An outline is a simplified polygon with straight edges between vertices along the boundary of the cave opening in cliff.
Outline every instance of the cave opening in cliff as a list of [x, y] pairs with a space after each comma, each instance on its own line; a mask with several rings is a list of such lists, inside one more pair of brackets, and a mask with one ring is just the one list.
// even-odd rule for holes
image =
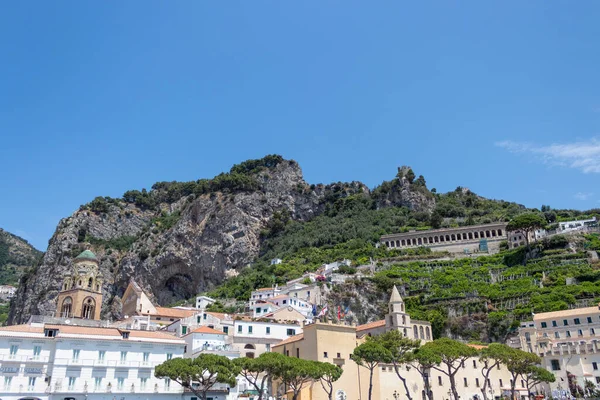
[[171, 294], [174, 299], [188, 299], [196, 295], [194, 288], [193, 280], [191, 276], [187, 274], [175, 274], [167, 279], [165, 283], [165, 287]]

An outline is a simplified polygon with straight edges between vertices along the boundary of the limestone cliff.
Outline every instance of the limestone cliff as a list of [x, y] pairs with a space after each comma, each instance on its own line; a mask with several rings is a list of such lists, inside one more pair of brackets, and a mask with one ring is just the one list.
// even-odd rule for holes
[[[160, 304], [164, 305], [187, 298], [218, 284], [254, 260], [259, 252], [262, 230], [269, 226], [274, 216], [286, 215], [295, 220], [306, 221], [323, 212], [327, 204], [339, 198], [360, 192], [370, 193], [366, 186], [358, 182], [323, 185], [309, 185], [304, 180], [297, 162], [285, 160], [278, 156], [268, 156], [260, 160], [251, 160], [234, 166], [229, 173], [220, 175], [210, 180], [199, 180], [195, 182], [162, 182], [154, 185], [152, 191], [128, 191], [122, 199], [97, 198], [60, 222], [40, 266], [23, 278], [11, 309], [10, 322], [17, 323], [27, 320], [30, 315], [50, 313], [55, 309], [55, 301], [64, 273], [71, 261], [81, 250], [89, 248], [97, 254], [104, 279], [103, 292], [104, 296], [103, 317], [120, 317], [121, 309], [119, 298], [132, 277]], [[422, 209], [422, 205], [410, 204], [411, 208]]]

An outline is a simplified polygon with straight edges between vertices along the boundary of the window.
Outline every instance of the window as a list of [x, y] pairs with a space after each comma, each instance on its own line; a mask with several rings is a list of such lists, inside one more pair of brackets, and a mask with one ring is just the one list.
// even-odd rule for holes
[[525, 387], [525, 383], [524, 380], [521, 380], [521, 387]]
[[300, 349], [298, 348], [296, 348], [296, 358], [300, 358]]
[[261, 313], [261, 308], [259, 307], [257, 308], [256, 308], [255, 312], [259, 314]]
[[503, 383], [502, 379], [499, 379], [499, 386], [502, 387], [503, 385]]
[[473, 368], [475, 368], [476, 370], [477, 366], [476, 360], [473, 360]]
[[323, 355], [324, 358], [328, 358], [328, 353], [326, 352], [324, 352]]
[[594, 336], [595, 334], [595, 330], [594, 328], [590, 328], [590, 335]]
[[464, 379], [464, 386], [467, 387], [468, 387], [468, 381], [466, 377], [462, 379]]
[[200, 324], [201, 322], [201, 317], [199, 314], [197, 317], [197, 323]]
[[147, 379], [149, 378], [143, 377], [141, 378], [140, 379], [140, 388], [141, 390], [145, 390], [147, 383]]
[[228, 334], [228, 327], [224, 326], [226, 327], [223, 327], [223, 332], [226, 334]]
[[561, 370], [559, 360], [555, 359], [553, 360], [551, 360], [551, 367], [553, 371]]
[[119, 390], [123, 390], [124, 386], [124, 380], [126, 380], [122, 377], [118, 377], [117, 380], [117, 389]]
[[599, 384], [600, 384], [600, 377], [595, 377], [596, 383]]
[[477, 378], [476, 377], [475, 382], [476, 387], [479, 387], [480, 386], [479, 382], [479, 378]]
[[171, 360], [173, 356], [173, 354], [171, 353], [167, 353], [166, 358], [167, 356], [167, 360]]
[[10, 348], [10, 358], [13, 359], [15, 358], [18, 351], [18, 345], [11, 345]]
[[4, 379], [4, 389], [6, 390], [10, 390], [11, 383], [12, 379], [13, 378], [9, 376], [5, 376]]
[[287, 335], [290, 336], [295, 335], [295, 329], [290, 328], [288, 329], [287, 330]]
[[566, 331], [566, 337], [569, 338], [571, 337], [571, 335], [570, 331]]
[[598, 370], [598, 366], [597, 362], [592, 362], [593, 370]]
[[143, 355], [143, 363], [146, 364], [149, 362], [149, 357], [150, 353], [148, 352], [144, 352]]
[[557, 321], [552, 321], [552, 325], [553, 327], [557, 327]]
[[203, 319], [206, 320], [207, 318], [207, 314], [205, 313], [203, 313]]
[[265, 348], [267, 352], [270, 352], [271, 348], [271, 346], [268, 342], [266, 345], [265, 343]]
[[105, 359], [105, 357], [106, 351], [102, 350], [101, 349], [98, 353], [98, 357], [99, 361], [103, 362]]
[[443, 385], [443, 381], [441, 376], [438, 376], [438, 383], [441, 387]]
[[35, 387], [36, 377], [29, 377], [28, 384], [28, 391], [33, 391]]
[[101, 377], [95, 377], [94, 384], [95, 391], [97, 391], [101, 389], [102, 379]]
[[268, 336], [271, 332], [271, 331], [270, 327], [266, 327], [266, 333]]
[[70, 391], [74, 390], [76, 382], [76, 377], [69, 377], [68, 384], [68, 388]]
[[566, 320], [563, 320], [563, 324], [564, 326], [568, 326], [568, 320], [564, 319]]
[[382, 366], [381, 369], [384, 373], [386, 371], [386, 367], [384, 366]]
[[187, 326], [182, 326], [182, 335], [188, 334], [187, 333]]
[[592, 317], [587, 317], [587, 323], [592, 323]]
[[172, 381], [168, 378], [167, 377], [164, 381], [164, 386], [167, 391], [170, 387], [170, 381]]
[[40, 358], [41, 350], [41, 346], [37, 345], [35, 345], [33, 351], [33, 358], [34, 360], [38, 360]]
[[574, 324], [577, 325], [581, 324], [580, 323], [580, 319], [579, 318], [575, 318], [574, 320]]
[[545, 322], [541, 322], [541, 328], [547, 328], [547, 323]]
[[560, 333], [559, 332], [555, 332], [555, 338], [560, 338]]
[[242, 333], [242, 325], [238, 325], [238, 333]]
[[578, 336], [583, 336], [583, 332], [580, 328], [578, 331]]
[[341, 358], [341, 353], [337, 353], [337, 358]]
[[286, 350], [286, 356], [290, 357], [289, 356], [289, 350]]
[[79, 349], [73, 349], [72, 352], [72, 360], [76, 362], [79, 359], [80, 351]]
[[251, 334], [253, 333], [253, 328], [252, 326], [248, 326], [248, 333]]
[[120, 359], [121, 363], [124, 363], [126, 361], [127, 355], [127, 351], [121, 351], [120, 355]]
[[464, 370], [465, 366], [465, 362], [464, 361], [465, 360], [461, 361], [461, 366]]

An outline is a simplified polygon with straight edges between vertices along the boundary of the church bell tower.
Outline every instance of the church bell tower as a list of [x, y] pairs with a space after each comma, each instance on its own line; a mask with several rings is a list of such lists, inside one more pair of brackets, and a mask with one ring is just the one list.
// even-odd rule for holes
[[56, 316], [67, 318], [78, 318], [96, 320], [100, 320], [100, 315], [102, 303], [102, 278], [98, 271], [98, 260], [95, 254], [89, 250], [85, 250], [73, 260], [71, 271], [66, 272], [61, 290], [58, 295]]

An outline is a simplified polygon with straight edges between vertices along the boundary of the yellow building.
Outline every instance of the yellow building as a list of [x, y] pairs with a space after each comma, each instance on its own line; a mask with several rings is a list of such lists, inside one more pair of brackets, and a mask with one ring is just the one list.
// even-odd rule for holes
[[99, 320], [102, 304], [102, 278], [98, 271], [98, 260], [94, 253], [89, 250], [85, 250], [74, 259], [71, 271], [65, 275], [61, 292], [59, 292], [57, 300], [57, 316], [67, 318], [78, 318]]

